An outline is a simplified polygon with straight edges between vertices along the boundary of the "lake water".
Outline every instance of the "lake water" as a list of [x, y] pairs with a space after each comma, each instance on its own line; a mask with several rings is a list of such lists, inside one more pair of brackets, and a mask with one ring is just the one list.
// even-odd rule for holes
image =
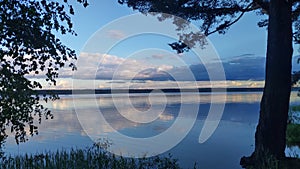
[[[240, 169], [239, 161], [242, 156], [250, 155], [254, 148], [254, 137], [255, 129], [258, 120], [259, 104], [261, 97], [261, 92], [226, 93], [186, 93], [182, 95], [178, 93], [163, 95], [158, 94], [152, 95], [149, 99], [148, 94], [130, 94], [128, 98], [125, 94], [105, 95], [98, 95], [94, 96], [90, 95], [63, 96], [57, 101], [45, 103], [45, 105], [51, 109], [55, 119], [49, 120], [43, 120], [39, 127], [39, 134], [30, 138], [28, 142], [17, 145], [11, 135], [7, 140], [5, 146], [5, 152], [12, 154], [35, 153], [49, 151], [55, 151], [58, 149], [83, 148], [93, 145], [92, 139], [101, 136], [105, 136], [109, 139], [114, 137], [116, 132], [131, 138], [143, 139], [160, 137], [162, 133], [169, 131], [173, 124], [178, 123], [177, 119], [182, 119], [182, 129], [178, 127], [171, 137], [166, 137], [161, 141], [153, 141], [149, 147], [149, 153], [152, 150], [151, 145], [162, 149], [173, 144], [174, 140], [179, 138], [174, 136], [187, 135], [175, 146], [163, 154], [171, 153], [174, 158], [178, 158], [182, 167], [191, 169], [196, 161], [199, 168], [206, 169], [222, 169], [226, 168], [235, 169]], [[225, 96], [226, 98], [224, 110], [220, 121], [216, 129], [210, 137], [203, 143], [199, 143], [199, 136], [204, 126], [204, 122], [208, 115], [210, 109], [214, 113], [211, 106], [222, 106]], [[103, 126], [101, 122], [97, 121], [95, 111], [100, 112], [111, 127]], [[298, 104], [300, 100], [293, 91], [291, 98], [291, 104]], [[124, 155], [128, 150], [134, 149], [129, 146], [123, 150]], [[140, 116], [135, 113], [146, 113], [150, 116]], [[184, 128], [191, 125], [192, 128], [185, 131]], [[120, 140], [124, 142], [127, 144], [127, 140]], [[95, 128], [95, 124], [100, 125]], [[122, 111], [121, 115], [118, 111]]]

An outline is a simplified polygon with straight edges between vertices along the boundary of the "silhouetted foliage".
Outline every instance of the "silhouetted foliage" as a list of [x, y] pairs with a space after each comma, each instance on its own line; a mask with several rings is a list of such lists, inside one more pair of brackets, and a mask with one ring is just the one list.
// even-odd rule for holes
[[[236, 0], [232, 1], [224, 0], [211, 1], [205, 0], [166, 0], [162, 1], [148, 0], [119, 0], [118, 2], [126, 5], [134, 10], [137, 10], [143, 13], [156, 12], [160, 12], [170, 14], [172, 14], [166, 17], [172, 17], [172, 15], [182, 18], [189, 22], [201, 20], [201, 23], [199, 27], [201, 31], [201, 37], [203, 37], [215, 33], [225, 34], [229, 27], [235, 23], [247, 12], [255, 10], [259, 11], [261, 9], [253, 4], [255, 3], [248, 0]], [[198, 33], [192, 32], [188, 34], [180, 34], [179, 37], [178, 46], [182, 42], [188, 45], [180, 50], [186, 51], [200, 41], [200, 34]], [[183, 30], [188, 27], [188, 23], [183, 23], [175, 18], [173, 23], [178, 26], [178, 31]], [[160, 20], [164, 20], [166, 15], [162, 15], [158, 17]], [[200, 42], [201, 46], [206, 43]]]
[[[225, 34], [229, 27], [241, 19], [244, 14], [246, 13], [255, 11], [259, 15], [268, 15], [269, 11], [269, 1], [259, 0], [213, 0], [215, 1], [207, 0], [165, 0], [161, 1], [151, 0], [117, 0], [121, 4], [126, 4], [130, 8], [137, 10], [142, 13], [157, 12], [165, 13], [173, 15], [184, 19], [190, 22], [195, 21], [201, 21], [199, 27], [199, 28], [204, 35], [207, 36], [214, 33]], [[292, 17], [293, 24], [294, 28], [293, 38], [295, 43], [300, 43], [300, 22], [299, 18], [300, 12], [300, 3], [296, 0], [295, 1], [291, 1], [293, 6]], [[181, 35], [179, 38], [178, 44], [182, 43], [188, 44], [189, 48], [193, 47], [196, 43], [191, 43], [192, 39], [190, 37], [191, 35], [187, 36]], [[177, 21], [179, 20], [175, 20], [172, 22], [178, 26], [178, 30], [182, 30], [187, 27], [188, 23], [182, 23]], [[268, 19], [262, 19], [257, 23], [259, 27], [268, 27]], [[161, 20], [167, 19], [163, 15], [158, 18]], [[186, 48], [181, 49], [188, 50], [187, 46]], [[199, 41], [199, 36], [198, 39], [193, 41]], [[170, 15], [167, 17], [171, 17]]]
[[[300, 79], [300, 71], [295, 71], [294, 73], [293, 71], [292, 78], [292, 85], [294, 85], [298, 83]], [[297, 64], [300, 64], [300, 58], [297, 59]]]
[[172, 49], [177, 51], [178, 55], [180, 53], [182, 53], [189, 50], [190, 49], [186, 44], [179, 41], [180, 42], [175, 42], [167, 45], [171, 46]]
[[[38, 133], [35, 121], [33, 116], [38, 116], [38, 122], [41, 122], [42, 116], [53, 118], [49, 110], [41, 105], [39, 96], [35, 93], [34, 89], [41, 89], [42, 85], [38, 82], [27, 78], [29, 76], [41, 76], [51, 85], [55, 85], [59, 69], [63, 67], [68, 66], [74, 70], [76, 68], [73, 62], [76, 58], [75, 51], [64, 45], [56, 35], [60, 34], [63, 35], [67, 34], [76, 35], [74, 31], [70, 16], [74, 14], [74, 10], [71, 4], [66, 0], [60, 3], [55, 1], [43, 0], [1, 0], [0, 3], [0, 62], [0, 143], [1, 146], [7, 136], [7, 128], [10, 128], [10, 131], [15, 134], [15, 139], [17, 143], [27, 141], [27, 134], [33, 135]], [[84, 6], [88, 5], [87, 0], [76, 0]], [[56, 96], [43, 96], [44, 100], [52, 99], [56, 99]]]
[[292, 78], [292, 85], [294, 85], [298, 83], [300, 79], [300, 71], [295, 71], [294, 73], [293, 71]]

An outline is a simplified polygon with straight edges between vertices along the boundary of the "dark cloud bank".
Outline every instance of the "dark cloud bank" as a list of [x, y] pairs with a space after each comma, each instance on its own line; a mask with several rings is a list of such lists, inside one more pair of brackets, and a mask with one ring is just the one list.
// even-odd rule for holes
[[[241, 56], [233, 57], [222, 60], [222, 64], [225, 72], [226, 80], [264, 80], [265, 72], [264, 74], [265, 66], [265, 57], [256, 56], [250, 55], [243, 55]], [[218, 75], [218, 73], [222, 73], [219, 64], [215, 62], [212, 62], [205, 65], [201, 64], [197, 64], [186, 67], [176, 67], [171, 70], [167, 72], [153, 73], [153, 76], [145, 79], [135, 79], [138, 80], [154, 80], [158, 81], [165, 80], [190, 81], [188, 80], [206, 81], [211, 80], [208, 75], [207, 68], [216, 75]], [[213, 80], [225, 80], [217, 77]], [[149, 74], [152, 70], [147, 70]], [[192, 72], [193, 78], [191, 75]]]

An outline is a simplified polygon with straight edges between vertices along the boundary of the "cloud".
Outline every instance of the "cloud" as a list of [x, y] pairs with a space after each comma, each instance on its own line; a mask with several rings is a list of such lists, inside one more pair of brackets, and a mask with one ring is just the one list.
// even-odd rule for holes
[[231, 88], [238, 87], [242, 88], [253, 87], [263, 87], [264, 85], [264, 81], [254, 81], [250, 80], [244, 81], [246, 80], [238, 81], [157, 81], [147, 80], [140, 82], [142, 81], [122, 81], [122, 83], [116, 82], [118, 83], [114, 83], [114, 81], [102, 81], [100, 82], [96, 80], [95, 83], [98, 84], [97, 87], [103, 89], [107, 89], [111, 88], [116, 89], [160, 89], [181, 88], [189, 89], [202, 88], [224, 88], [228, 87]]
[[160, 54], [153, 54], [151, 57], [154, 59], [163, 59], [165, 56], [166, 55]]
[[234, 58], [238, 58], [249, 57], [255, 57], [255, 54], [251, 53], [247, 53], [243, 54], [231, 57], [230, 59]]
[[108, 37], [119, 40], [120, 39], [124, 38], [126, 35], [123, 31], [119, 30], [109, 30], [107, 33]]
[[[256, 56], [252, 54], [246, 54], [244, 55], [228, 58], [221, 60], [223, 67], [225, 73], [226, 79], [223, 79], [222, 76], [218, 76], [222, 73], [222, 69], [219, 69], [220, 65], [220, 61], [212, 61], [205, 64], [200, 63], [196, 64], [177, 67], [174, 67], [167, 72], [172, 75], [172, 77], [178, 81], [185, 81], [194, 80], [198, 81], [221, 80], [256, 80], [260, 81], [265, 79], [265, 57]], [[209, 77], [208, 70], [212, 76], [214, 74], [214, 77]], [[190, 71], [192, 74], [191, 76]]]
[[[199, 88], [223, 88], [227, 87], [232, 88], [236, 87], [240, 88], [255, 87], [264, 87], [264, 81], [242, 80], [212, 81], [169, 81], [163, 80], [159, 81], [147, 80], [99, 80], [86, 80], [88, 79], [82, 80], [73, 80], [68, 78], [66, 79], [59, 79], [56, 86], [49, 86], [45, 85], [45, 89], [72, 89], [73, 86], [75, 90], [76, 89], [111, 89], [109, 88], [118, 89], [159, 89], [182, 88], [188, 88], [192, 89]], [[74, 86], [73, 83], [77, 83]]]
[[226, 78], [229, 80], [264, 80], [265, 76], [265, 57], [253, 56], [249, 56], [235, 57], [228, 61], [223, 63], [226, 74]]
[[[209, 82], [210, 79], [206, 70], [208, 69], [218, 75], [219, 71], [216, 61], [205, 64], [207, 65], [200, 64], [181, 66], [176, 66], [165, 64], [152, 64], [151, 60], [139, 60], [132, 58], [124, 58], [113, 55], [94, 53], [81, 53], [78, 60], [77, 65], [78, 70], [74, 72], [67, 68], [60, 70], [60, 77], [57, 81], [57, 86], [50, 86], [41, 78], [46, 78], [41, 75], [30, 77], [41, 82], [45, 88], [52, 88], [69, 89], [73, 87], [82, 89], [101, 88], [111, 88], [109, 87], [122, 88], [126, 87], [135, 88], [177, 88], [179, 84], [187, 88], [202, 87], [209, 87], [213, 84], [213, 87], [231, 86], [248, 87], [259, 87], [263, 85], [260, 82], [264, 80], [265, 72], [265, 58], [257, 56], [249, 55], [238, 56], [224, 59], [222, 63], [225, 71], [226, 79], [221, 79], [215, 78], [216, 83]], [[208, 81], [208, 83], [198, 83], [196, 84], [192, 81]], [[224, 84], [223, 80], [229, 80], [230, 84]], [[294, 57], [293, 70], [295, 70], [294, 64], [298, 57]], [[233, 82], [238, 80], [240, 82], [233, 83]], [[186, 83], [185, 81], [191, 81], [190, 83]]]
[[166, 59], [178, 59], [178, 57], [181, 57], [186, 56], [182, 53], [178, 54], [163, 54], [159, 53], [157, 54], [153, 54], [149, 57], [145, 58], [148, 59], [155, 59], [159, 60]]
[[[265, 74], [265, 57], [262, 57], [250, 55], [244, 55], [240, 56], [229, 58], [222, 60], [222, 62], [226, 77], [226, 80], [264, 80]], [[209, 77], [207, 71], [207, 67], [210, 70], [214, 71], [218, 71], [218, 68], [216, 62], [212, 62], [205, 65], [201, 64], [197, 64], [189, 66], [191, 70], [194, 74], [196, 80], [209, 80]], [[220, 79], [215, 79], [218, 80], [222, 80]]]
[[[90, 53], [81, 53], [79, 60], [77, 63], [78, 70], [74, 78], [81, 79], [124, 80], [145, 80], [164, 81], [168, 80], [185, 81], [207, 81], [211, 80], [208, 75], [207, 69], [211, 72], [213, 71], [215, 75], [222, 73], [218, 62], [214, 61], [204, 65], [200, 63], [199, 64], [180, 66], [177, 67], [172, 65], [164, 64], [156, 65], [158, 64], [151, 64], [151, 61], [139, 60], [131, 58], [124, 58], [108, 54]], [[229, 58], [225, 58], [222, 62], [226, 77], [226, 80], [264, 80], [265, 74], [265, 57], [254, 56], [249, 54]], [[164, 57], [164, 55], [152, 55], [152, 57], [160, 59]], [[215, 76], [213, 80], [225, 80]], [[71, 72], [64, 72], [63, 75], [69, 75]]]
[[71, 83], [70, 79], [58, 79], [57, 82], [56, 87], [62, 89], [68, 89], [72, 88], [72, 81]]
[[74, 78], [79, 79], [94, 79], [111, 80], [109, 79], [120, 80], [168, 80], [170, 77], [166, 72], [174, 68], [172, 67], [174, 66], [161, 64], [162, 65], [154, 65], [150, 63], [140, 60], [129, 58], [123, 58], [112, 55], [95, 53], [81, 53], [77, 65], [78, 69], [75, 74]]

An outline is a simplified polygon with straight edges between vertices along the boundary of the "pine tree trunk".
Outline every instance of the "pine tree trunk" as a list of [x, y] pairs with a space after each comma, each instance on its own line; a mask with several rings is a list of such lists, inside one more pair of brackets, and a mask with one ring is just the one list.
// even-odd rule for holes
[[255, 150], [250, 158], [241, 158], [241, 165], [249, 165], [246, 163], [257, 163], [268, 156], [272, 155], [274, 158], [281, 159], [285, 157], [286, 137], [287, 120], [288, 116], [289, 103], [291, 88], [291, 64], [293, 48], [292, 47], [292, 35], [291, 6], [291, 2], [288, 0], [271, 0], [270, 3], [269, 14], [268, 37], [267, 47], [266, 70], [265, 85], [263, 95], [260, 106], [260, 116], [258, 125], [256, 129], [255, 140]]

